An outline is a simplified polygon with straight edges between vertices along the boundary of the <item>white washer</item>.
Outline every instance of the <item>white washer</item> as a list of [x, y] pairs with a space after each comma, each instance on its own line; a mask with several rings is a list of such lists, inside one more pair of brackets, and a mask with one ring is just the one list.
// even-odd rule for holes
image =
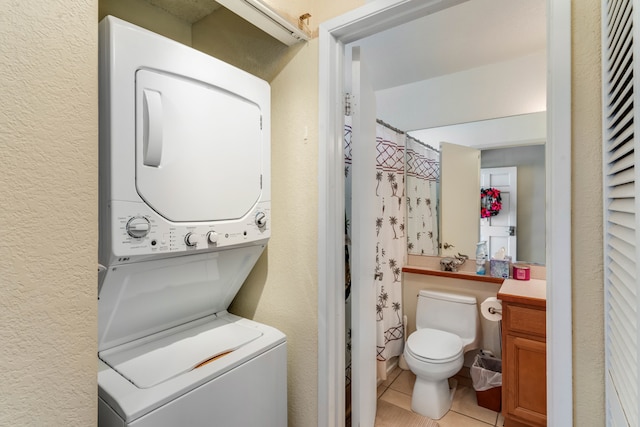
[[226, 311], [265, 247], [270, 236], [270, 88], [266, 82], [200, 52], [113, 17], [105, 17], [100, 24], [100, 247], [99, 302], [99, 373], [99, 426], [241, 426], [254, 425], [280, 427], [287, 425], [286, 368], [286, 336], [275, 328], [232, 315]]

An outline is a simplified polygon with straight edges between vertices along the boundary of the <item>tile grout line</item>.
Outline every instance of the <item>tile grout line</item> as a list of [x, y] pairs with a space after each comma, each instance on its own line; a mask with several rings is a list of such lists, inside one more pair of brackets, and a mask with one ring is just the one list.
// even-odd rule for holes
[[477, 418], [465, 413], [451, 409], [450, 408], [450, 412], [454, 412], [465, 417], [484, 424], [495, 427], [497, 422], [497, 416], [496, 414], [496, 419], [493, 424], [485, 421], [481, 419]]
[[[500, 412], [496, 412], [495, 418], [492, 424], [482, 419], [477, 418], [471, 415], [458, 411], [451, 409], [451, 411], [487, 426], [498, 427], [503, 427], [498, 425], [500, 416]], [[398, 381], [402, 374], [400, 373], [386, 386], [384, 386], [384, 389], [380, 395], [377, 399], [377, 401], [382, 400], [383, 395], [385, 395], [391, 389], [394, 393], [398, 393], [411, 398], [412, 394], [393, 388], [393, 385]], [[398, 388], [404, 390], [403, 386]]]

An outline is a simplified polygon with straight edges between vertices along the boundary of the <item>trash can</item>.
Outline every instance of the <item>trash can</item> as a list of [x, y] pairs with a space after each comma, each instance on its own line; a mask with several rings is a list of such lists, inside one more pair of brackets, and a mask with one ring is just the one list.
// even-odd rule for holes
[[501, 359], [492, 356], [481, 351], [475, 358], [470, 370], [473, 386], [476, 394], [478, 405], [497, 412], [501, 412], [502, 368]]

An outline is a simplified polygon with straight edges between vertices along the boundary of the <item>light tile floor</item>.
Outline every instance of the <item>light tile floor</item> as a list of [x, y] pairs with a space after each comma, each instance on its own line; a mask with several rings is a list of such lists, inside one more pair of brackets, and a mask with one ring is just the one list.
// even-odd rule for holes
[[[441, 427], [472, 427], [503, 426], [504, 420], [501, 414], [477, 405], [476, 395], [466, 370], [455, 377], [458, 383], [451, 409], [444, 417], [437, 421]], [[377, 395], [379, 400], [383, 400], [411, 411], [411, 399], [415, 377], [413, 372], [395, 368], [385, 381], [378, 386]]]

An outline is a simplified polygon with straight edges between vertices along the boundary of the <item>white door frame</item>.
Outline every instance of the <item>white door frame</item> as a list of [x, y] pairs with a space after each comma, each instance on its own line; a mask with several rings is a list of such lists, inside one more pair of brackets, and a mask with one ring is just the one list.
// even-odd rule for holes
[[371, 356], [376, 354], [376, 319], [377, 283], [374, 277], [376, 270], [376, 231], [372, 225], [376, 223], [377, 209], [372, 209], [378, 202], [371, 185], [377, 170], [377, 151], [375, 142], [377, 132], [375, 95], [364, 55], [359, 46], [354, 46], [352, 50], [351, 63], [343, 65], [351, 70], [350, 90], [351, 96], [351, 123], [352, 127], [351, 140], [352, 157], [351, 170], [351, 218], [350, 223], [351, 237], [350, 258], [351, 288], [351, 417], [352, 425], [373, 426], [376, 414], [376, 396], [377, 380], [376, 371], [377, 359]]
[[[343, 426], [345, 419], [345, 403], [344, 270], [344, 195], [343, 140], [343, 69], [344, 45], [408, 21], [462, 2], [461, 0], [377, 0], [320, 25], [319, 32], [319, 138], [318, 283], [318, 427]], [[547, 344], [547, 405], [549, 425], [573, 425], [571, 266], [571, 17], [571, 3], [563, 0], [547, 0], [547, 52], [548, 56], [546, 174], [547, 196]]]

